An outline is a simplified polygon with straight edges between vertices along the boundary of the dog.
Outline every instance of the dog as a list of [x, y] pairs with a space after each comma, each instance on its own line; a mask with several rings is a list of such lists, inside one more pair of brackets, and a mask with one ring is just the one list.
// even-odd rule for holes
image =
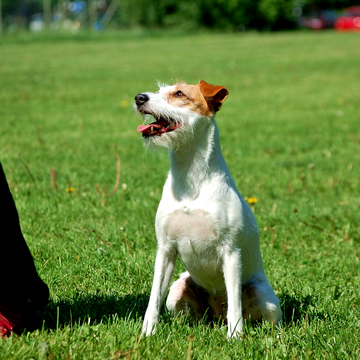
[[156, 120], [150, 124], [139, 125], [138, 129], [147, 145], [156, 145], [168, 148], [171, 162], [170, 168], [156, 216], [155, 225], [158, 248], [155, 264], [153, 283], [148, 306], [145, 316], [142, 331], [146, 336], [154, 334], [166, 293], [171, 281], [177, 257], [180, 257], [187, 271], [181, 275], [171, 286], [166, 303], [167, 309], [174, 314], [183, 313], [195, 321], [209, 315], [228, 323], [227, 336], [236, 338], [242, 333], [244, 319], [259, 321], [264, 319], [278, 326], [282, 320], [282, 313], [279, 300], [276, 296], [265, 275], [260, 250], [258, 228], [252, 211], [237, 190], [221, 152], [218, 128], [214, 116], [228, 96], [228, 90], [222, 86], [214, 86], [201, 80], [197, 85], [191, 85], [181, 82], [170, 86], [160, 85], [156, 93], [147, 92], [136, 95], [134, 109], [146, 118], [150, 115]]

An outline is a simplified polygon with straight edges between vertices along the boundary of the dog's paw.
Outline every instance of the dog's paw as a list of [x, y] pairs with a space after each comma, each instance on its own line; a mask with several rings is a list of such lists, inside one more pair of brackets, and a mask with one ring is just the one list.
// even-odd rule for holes
[[151, 330], [149, 327], [149, 330], [146, 326], [146, 328], [143, 327], [141, 334], [142, 336], [146, 336], [146, 337], [154, 335], [156, 331], [154, 326]]
[[230, 326], [228, 326], [227, 339], [234, 339], [241, 340], [242, 338], [243, 331], [241, 326], [238, 324], [235, 328], [235, 329]]
[[227, 335], [227, 339], [229, 340], [233, 339], [238, 340], [242, 340], [242, 335], [243, 333], [239, 331], [235, 331], [231, 332], [228, 331]]
[[146, 337], [154, 335], [156, 330], [155, 331], [155, 327], [152, 328], [143, 326], [141, 334], [142, 336], [146, 336]]
[[145, 317], [144, 323], [142, 328], [142, 332], [141, 334], [146, 336], [150, 336], [155, 334], [156, 330], [156, 323], [152, 321], [147, 321]]
[[239, 319], [234, 327], [232, 324], [233, 324], [232, 322], [228, 322], [228, 327], [227, 338], [228, 340], [233, 338], [239, 340], [243, 339], [242, 338], [243, 330], [243, 320], [241, 319]]

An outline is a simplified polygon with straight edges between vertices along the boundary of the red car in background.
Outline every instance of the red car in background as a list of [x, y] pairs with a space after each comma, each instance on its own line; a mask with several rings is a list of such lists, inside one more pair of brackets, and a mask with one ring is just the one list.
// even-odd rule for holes
[[360, 31], [360, 6], [354, 6], [346, 9], [345, 8], [345, 13], [344, 15], [337, 18], [334, 25], [335, 29], [339, 30], [340, 31]]

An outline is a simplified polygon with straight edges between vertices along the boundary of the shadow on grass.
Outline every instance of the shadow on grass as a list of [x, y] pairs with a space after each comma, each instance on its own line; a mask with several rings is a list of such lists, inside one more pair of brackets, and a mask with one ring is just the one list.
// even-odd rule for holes
[[79, 295], [72, 299], [60, 300], [55, 302], [50, 300], [42, 315], [45, 322], [45, 329], [57, 329], [57, 328], [70, 325], [81, 324], [85, 322], [91, 325], [97, 324], [101, 322], [105, 324], [113, 321], [115, 315], [119, 318], [134, 319], [138, 319], [142, 317], [145, 312], [149, 296], [144, 294], [119, 296], [113, 295], [109, 296], [92, 294], [90, 295]]
[[[45, 322], [45, 329], [57, 329], [57, 328], [86, 322], [92, 325], [97, 324], [101, 322], [105, 324], [112, 322], [114, 317], [138, 320], [142, 318], [145, 312], [148, 303], [149, 295], [144, 294], [119, 296], [115, 295], [110, 296], [90, 294], [91, 295], [78, 295], [76, 298], [57, 301], [50, 301], [43, 313], [43, 319]], [[325, 315], [316, 308], [317, 301], [316, 297], [309, 295], [304, 296], [299, 293], [294, 296], [284, 293], [279, 296], [280, 298], [284, 323], [289, 326], [306, 321], [310, 322], [314, 318], [321, 319], [325, 319]]]
[[296, 324], [300, 322], [310, 321], [315, 318], [320, 319], [325, 319], [325, 315], [317, 309], [317, 305], [318, 301], [315, 296], [308, 295], [304, 296], [300, 293], [295, 296], [284, 293], [279, 296], [283, 313], [283, 319], [284, 323], [290, 326]]

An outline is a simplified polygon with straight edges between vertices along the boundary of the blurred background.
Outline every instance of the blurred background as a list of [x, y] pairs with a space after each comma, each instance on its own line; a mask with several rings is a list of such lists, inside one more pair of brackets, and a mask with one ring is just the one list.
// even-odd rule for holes
[[251, 30], [261, 30], [270, 31], [306, 28], [317, 30], [332, 28], [339, 30], [360, 30], [360, 0], [354, 0], [196, 0], [77, 0], [73, 1], [63, 0], [0, 0], [0, 30], [3, 34], [21, 31], [41, 32], [46, 31], [71, 31], [75, 32], [82, 30], [103, 31], [107, 29], [167, 29], [185, 31], [191, 31], [203, 29], [214, 29], [224, 31], [241, 32]]

